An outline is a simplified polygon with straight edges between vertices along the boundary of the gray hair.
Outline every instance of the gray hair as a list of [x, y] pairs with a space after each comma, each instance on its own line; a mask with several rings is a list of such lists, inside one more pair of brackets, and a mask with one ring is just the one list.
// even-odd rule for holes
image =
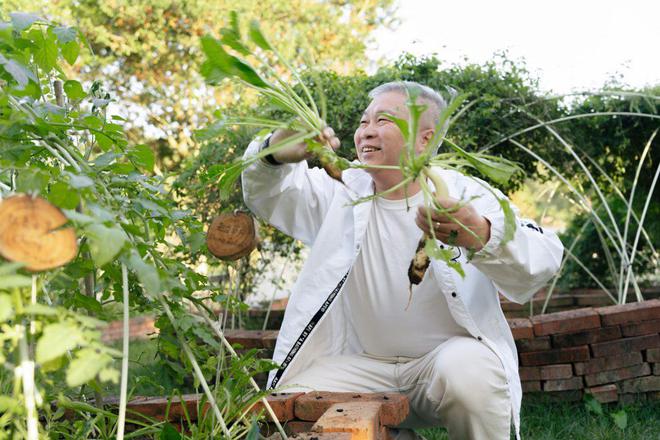
[[[445, 99], [435, 90], [425, 85], [411, 81], [392, 81], [380, 85], [371, 90], [368, 95], [371, 100], [384, 93], [395, 92], [407, 95], [409, 89], [414, 89], [419, 92], [419, 98], [430, 102], [436, 107], [438, 116], [447, 106]], [[437, 115], [435, 119], [437, 120]]]

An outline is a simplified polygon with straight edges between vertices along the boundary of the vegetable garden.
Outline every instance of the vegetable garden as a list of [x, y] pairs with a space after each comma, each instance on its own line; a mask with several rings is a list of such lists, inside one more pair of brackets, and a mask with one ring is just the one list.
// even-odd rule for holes
[[[432, 167], [452, 169], [485, 179], [509, 193], [535, 182], [548, 189], [537, 205], [549, 210], [562, 196], [573, 215], [563, 237], [566, 251], [560, 272], [547, 288], [543, 313], [554, 291], [574, 287], [598, 287], [616, 304], [645, 300], [643, 288], [658, 285], [658, 206], [654, 197], [660, 168], [657, 164], [658, 90], [632, 91], [613, 88], [571, 98], [540, 95], [523, 70], [511, 63], [444, 67], [437, 59], [405, 57], [370, 76], [360, 72], [348, 76], [314, 68], [313, 54], [301, 46], [302, 58], [289, 59], [257, 21], [248, 22], [235, 13], [227, 14], [227, 25], [217, 33], [203, 35], [196, 44], [203, 61], [194, 66], [209, 86], [247, 97], [245, 103], [221, 109], [207, 122], [192, 121], [196, 151], [169, 167], [159, 146], [135, 140], [133, 122], [112, 111], [117, 91], [107, 88], [99, 71], [85, 72], [85, 81], [74, 74], [92, 45], [83, 31], [28, 13], [10, 13], [0, 24], [0, 342], [0, 438], [162, 438], [259, 438], [259, 424], [274, 417], [255, 378], [276, 367], [257, 351], [230, 345], [224, 333], [227, 328], [267, 326], [268, 322], [250, 322], [245, 300], [263, 281], [265, 269], [276, 257], [299, 260], [302, 246], [265, 225], [243, 224], [250, 238], [241, 249], [219, 250], [213, 248], [211, 218], [244, 209], [236, 182], [246, 165], [288, 145], [306, 140], [314, 162], [340, 181], [343, 170], [358, 166], [350, 142], [359, 114], [369, 101], [365, 91], [391, 79], [418, 81], [445, 92], [448, 103], [429, 148], [417, 156], [414, 151], [416, 128], [424, 108], [412, 89], [408, 95], [409, 120], [393, 118], [407, 142], [400, 166], [405, 185], [423, 175], [433, 183], [421, 187], [430, 206], [444, 186]], [[166, 421], [125, 411], [132, 395], [147, 394], [171, 397], [194, 391], [202, 393], [200, 418], [180, 432]], [[141, 359], [132, 355], [128, 327], [131, 316], [153, 315], [158, 332], [142, 350], [152, 356], [146, 369], [139, 368]], [[411, 285], [421, 278], [429, 257], [444, 260], [460, 273], [461, 267], [433, 237], [425, 237], [418, 267], [411, 263]], [[269, 147], [253, 158], [241, 159], [246, 144], [278, 128], [294, 129], [300, 135]], [[124, 323], [121, 345], [102, 341], [103, 326], [120, 319]], [[326, 125], [334, 127], [342, 143], [336, 155], [321, 136]], [[498, 196], [507, 220], [507, 237], [516, 227], [508, 199]], [[116, 406], [103, 405], [110, 398], [119, 396]], [[250, 411], [260, 401], [264, 411]]]

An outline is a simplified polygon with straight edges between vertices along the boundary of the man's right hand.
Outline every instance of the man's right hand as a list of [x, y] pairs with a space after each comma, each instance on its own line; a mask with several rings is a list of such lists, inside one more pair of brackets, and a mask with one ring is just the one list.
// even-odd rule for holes
[[[311, 158], [311, 153], [307, 151], [307, 146], [305, 142], [301, 142], [287, 147], [272, 154], [273, 158], [280, 163], [294, 163]], [[336, 136], [334, 130], [330, 127], [326, 127], [319, 137], [319, 141], [328, 144], [335, 150], [339, 148], [340, 142]], [[281, 142], [297, 133], [292, 130], [277, 129], [272, 135], [269, 142], [271, 146]]]

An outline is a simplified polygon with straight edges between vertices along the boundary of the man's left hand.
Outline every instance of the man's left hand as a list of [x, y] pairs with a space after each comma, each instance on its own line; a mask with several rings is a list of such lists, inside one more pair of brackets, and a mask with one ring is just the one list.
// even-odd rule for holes
[[[432, 236], [431, 227], [437, 239], [450, 246], [458, 246], [477, 251], [481, 250], [490, 238], [490, 222], [478, 213], [471, 204], [460, 206], [459, 201], [451, 198], [442, 198], [437, 201], [443, 207], [453, 211], [448, 215], [440, 213], [436, 208], [419, 207], [415, 222], [428, 236]], [[431, 226], [428, 221], [428, 211], [430, 210]]]

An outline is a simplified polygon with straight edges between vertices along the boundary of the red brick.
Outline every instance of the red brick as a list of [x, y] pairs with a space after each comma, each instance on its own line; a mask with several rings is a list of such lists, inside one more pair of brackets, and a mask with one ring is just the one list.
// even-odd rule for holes
[[315, 421], [331, 406], [338, 403], [353, 402], [377, 402], [384, 403], [381, 412], [381, 424], [389, 426], [396, 426], [402, 422], [408, 414], [409, 410], [409, 405], [408, 400], [404, 395], [395, 393], [343, 393], [321, 392], [310, 392], [296, 399], [294, 407], [294, 411], [295, 415], [298, 419], [310, 421]]
[[226, 339], [232, 344], [240, 344], [244, 349], [257, 348], [264, 348], [262, 338], [270, 331], [248, 330], [226, 330], [224, 333]]
[[380, 432], [380, 414], [382, 403], [374, 401], [354, 401], [335, 404], [330, 407], [316, 422], [311, 431], [320, 432], [341, 432], [350, 433], [352, 439], [375, 440]]
[[552, 335], [552, 346], [555, 348], [559, 348], [571, 346], [576, 346], [608, 341], [621, 338], [621, 329], [617, 326], [609, 326], [580, 332]]
[[651, 374], [651, 370], [648, 363], [643, 364], [602, 372], [584, 376], [586, 384], [590, 386], [619, 382], [623, 380], [637, 377], [646, 376]]
[[572, 310], [544, 315], [535, 316], [531, 318], [535, 335], [540, 336], [563, 333], [573, 332], [588, 329], [601, 327], [600, 318], [597, 312], [591, 308], [585, 308], [583, 309]]
[[618, 399], [618, 389], [616, 384], [608, 384], [600, 386], [589, 388], [586, 391], [587, 393], [592, 395], [596, 400], [602, 403], [616, 402]]
[[646, 361], [649, 362], [660, 362], [660, 348], [651, 348], [646, 350]]
[[547, 350], [551, 348], [550, 340], [550, 336], [543, 336], [530, 339], [520, 339], [515, 341], [516, 346], [519, 353], [525, 352]]
[[654, 392], [650, 392], [646, 393], [646, 397], [647, 396], [649, 400], [655, 400], [653, 401], [660, 400], [660, 391], [652, 391]]
[[540, 367], [519, 367], [519, 373], [521, 381], [537, 381], [541, 379], [540, 371]]
[[621, 331], [625, 337], [634, 336], [647, 335], [656, 333], [660, 333], [660, 319], [655, 319], [657, 320], [644, 321], [637, 323], [625, 324], [621, 325]]
[[262, 338], [262, 343], [264, 348], [273, 349], [275, 348], [275, 344], [279, 333], [279, 331], [275, 330], [269, 330], [271, 331], [266, 331], [263, 337]]
[[652, 364], [653, 374], [659, 376], [660, 376], [660, 363], [654, 363]]
[[330, 432], [326, 433], [312, 432], [303, 432], [296, 434], [295, 440], [351, 440], [353, 435], [349, 432]]
[[589, 351], [588, 346], [584, 346], [564, 348], [546, 351], [529, 352], [525, 353], [520, 353], [520, 363], [524, 366], [531, 366], [555, 364], [581, 361], [585, 361], [589, 359]]
[[612, 300], [603, 292], [602, 295], [574, 294], [575, 305], [583, 307], [592, 306], [602, 307], [603, 306], [608, 306], [612, 304]]
[[616, 305], [597, 309], [598, 313], [600, 314], [603, 326], [613, 325], [659, 319], [660, 317], [660, 298], [651, 300], [620, 305]]
[[660, 376], [646, 376], [644, 377], [639, 377], [632, 379], [625, 380], [621, 382], [620, 386], [623, 393], [640, 393], [645, 392], [660, 391]]
[[[267, 396], [267, 400], [277, 418], [281, 422], [288, 421], [294, 419], [294, 401], [305, 393], [275, 393]], [[262, 411], [267, 414], [266, 408], [260, 400], [253, 408], [251, 412], [257, 412]], [[265, 416], [270, 419], [269, 415]]]
[[530, 320], [526, 318], [513, 318], [507, 320], [512, 332], [514, 340], [523, 339], [530, 339], [534, 337], [533, 328], [532, 324]]
[[521, 381], [522, 389], [523, 393], [534, 392], [540, 392], [541, 390], [541, 382], [539, 381]]
[[592, 352], [594, 357], [611, 356], [638, 351], [649, 348], [660, 347], [660, 335], [656, 334], [653, 335], [641, 336], [600, 343], [596, 343], [591, 345]]
[[584, 388], [582, 377], [574, 377], [569, 379], [550, 380], [543, 382], [543, 391], [558, 391], [579, 390]]
[[541, 380], [548, 380], [567, 379], [573, 377], [573, 370], [571, 364], [558, 364], [556, 365], [552, 365], [544, 366], [540, 368], [540, 376]]
[[604, 357], [592, 359], [586, 363], [580, 362], [576, 362], [574, 365], [576, 375], [592, 374], [616, 369], [629, 366], [642, 364], [643, 362], [642, 356], [640, 352], [632, 352], [621, 355], [609, 357]]
[[285, 423], [284, 428], [286, 433], [290, 435], [295, 434], [311, 431], [311, 430], [315, 422], [309, 421], [296, 420], [292, 420]]

